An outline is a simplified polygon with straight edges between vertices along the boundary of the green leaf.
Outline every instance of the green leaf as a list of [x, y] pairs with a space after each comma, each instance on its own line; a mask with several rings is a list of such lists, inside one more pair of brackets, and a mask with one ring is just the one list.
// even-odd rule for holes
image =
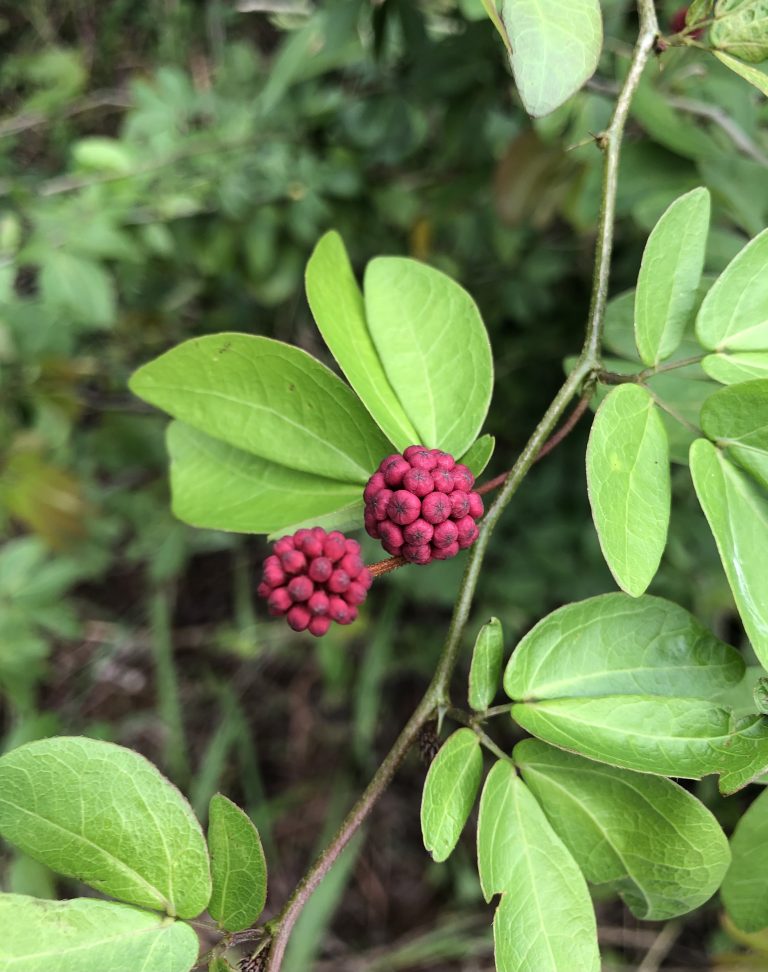
[[711, 15], [714, 0], [693, 0], [687, 8], [685, 20], [686, 26], [690, 26], [698, 24], [708, 19]]
[[0, 833], [5, 839], [58, 873], [79, 880], [112, 897], [182, 917], [195, 917], [207, 906], [211, 888], [207, 849], [200, 826], [183, 796], [151, 763], [135, 752], [113, 744], [82, 737], [59, 737], [34, 741], [13, 750], [0, 759]]
[[391, 448], [353, 392], [330, 371], [305, 352], [272, 339], [236, 333], [225, 333], [188, 340], [135, 371], [129, 383], [134, 394], [195, 428], [240, 449], [289, 468], [348, 483], [364, 483]]
[[65, 901], [46, 901], [20, 895], [2, 894], [0, 898], [0, 926], [4, 930], [0, 940], [0, 967], [6, 972], [150, 972], [187, 972], [195, 965], [198, 955], [198, 939], [192, 928], [183, 922], [174, 921], [160, 915], [121, 904], [93, 899], [77, 899]]
[[459, 461], [468, 467], [476, 478], [480, 476], [485, 469], [494, 451], [495, 445], [495, 437], [487, 434], [477, 439], [473, 445], [466, 451]]
[[347, 378], [374, 419], [390, 441], [401, 451], [418, 441], [418, 434], [403, 408], [388, 379], [367, 325], [364, 302], [341, 237], [337, 232], [328, 232], [319, 241], [307, 265], [306, 287], [309, 304], [318, 327], [325, 341]]
[[668, 443], [665, 429], [649, 392], [638, 385], [624, 384], [612, 390], [597, 411], [590, 434], [587, 452], [587, 483], [593, 517], [605, 559], [619, 586], [633, 596], [641, 595], [655, 576], [666, 544], [671, 498]]
[[362, 499], [349, 504], [334, 512], [321, 515], [311, 516], [304, 520], [292, 523], [271, 532], [267, 537], [270, 542], [285, 535], [295, 533], [298, 529], [318, 526], [322, 527], [327, 531], [338, 530], [345, 533], [360, 528], [364, 518], [364, 504]]
[[702, 362], [702, 367], [707, 374], [717, 381], [724, 384], [735, 384], [746, 380], [760, 378], [768, 378], [768, 351], [742, 352], [728, 353], [724, 352], [706, 356]]
[[517, 704], [512, 709], [512, 718], [533, 735], [555, 746], [610, 765], [657, 775], [697, 779], [712, 773], [721, 773], [720, 792], [732, 792], [762, 773], [768, 765], [768, 723], [760, 716], [735, 720], [730, 710], [699, 699], [621, 695], [596, 698], [569, 698]]
[[750, 473], [764, 488], [768, 489], [768, 379], [759, 379], [739, 383], [722, 389], [705, 401], [701, 415], [702, 430], [721, 447], [727, 447], [729, 456]]
[[627, 694], [697, 697], [709, 700], [714, 693], [739, 683], [745, 671], [744, 661], [736, 650], [720, 641], [694, 617], [675, 603], [646, 595], [636, 600], [620, 592], [595, 597], [560, 608], [543, 619], [523, 638], [509, 660], [504, 677], [504, 690], [514, 700]]
[[768, 58], [768, 0], [716, 0], [714, 20], [710, 33], [710, 38], [714, 45], [746, 61], [758, 63]]
[[711, 528], [740, 616], [756, 655], [764, 667], [768, 666], [768, 599], [765, 595], [768, 584], [768, 498], [742, 473], [737, 469], [709, 442], [700, 438], [692, 446], [690, 456], [691, 471], [697, 496]]
[[768, 678], [764, 677], [760, 677], [753, 689], [753, 698], [756, 710], [763, 714], [768, 714]]
[[654, 366], [672, 354], [680, 344], [690, 315], [695, 305], [704, 262], [706, 240], [710, 215], [710, 194], [705, 188], [697, 188], [675, 200], [664, 213], [652, 231], [643, 254], [635, 298], [635, 336], [641, 359], [647, 366]]
[[[361, 488], [357, 485], [331, 480], [293, 469], [253, 455], [177, 421], [172, 421], [167, 430], [173, 512], [178, 518], [197, 527], [251, 533], [275, 533], [304, 520], [318, 526], [321, 517], [361, 503]], [[363, 523], [361, 511], [357, 524]]]
[[40, 275], [40, 285], [43, 298], [51, 305], [65, 309], [75, 321], [89, 327], [104, 327], [112, 324], [116, 315], [114, 290], [111, 277], [100, 264], [60, 249], [52, 248], [46, 252]]
[[481, 780], [483, 764], [478, 736], [471, 729], [461, 728], [452, 734], [442, 746], [430, 767], [424, 785], [421, 808], [421, 826], [425, 846], [435, 861], [440, 862], [446, 860], [455, 847], [474, 804]]
[[510, 60], [517, 87], [526, 111], [535, 118], [551, 113], [579, 90], [595, 71], [603, 44], [602, 20], [599, 0], [549, 0], [545, 5], [538, 0], [502, 0], [501, 17], [512, 48]]
[[731, 860], [727, 841], [715, 817], [691, 793], [669, 780], [606, 766], [528, 738], [516, 746], [513, 755], [529, 788], [542, 806], [552, 826], [575, 859], [588, 881], [618, 893], [635, 916], [643, 920], [663, 920], [687, 913], [704, 903], [717, 891]]
[[483, 712], [489, 707], [499, 689], [504, 650], [502, 626], [498, 618], [491, 618], [481, 629], [477, 637], [473, 652], [469, 677], [469, 704], [475, 711]]
[[208, 910], [212, 917], [227, 931], [241, 931], [254, 924], [262, 912], [266, 901], [267, 881], [267, 866], [258, 831], [244, 811], [221, 794], [217, 794], [210, 800], [208, 835], [208, 844], [211, 858], [212, 890]]
[[765, 230], [747, 244], [731, 262], [714, 284], [703, 301], [696, 321], [696, 332], [701, 343], [707, 350], [768, 351], [768, 316], [765, 311], [768, 304], [768, 230]]
[[536, 800], [508, 762], [499, 760], [490, 771], [482, 793], [478, 824], [478, 866], [483, 893], [488, 902], [497, 892], [503, 895], [494, 922], [496, 969], [502, 972], [596, 972], [600, 968], [594, 912], [584, 877], [568, 851], [553, 830]]
[[722, 885], [722, 898], [729, 915], [738, 928], [747, 932], [757, 931], [768, 927], [768, 882], [765, 877], [768, 872], [768, 789], [755, 799], [738, 823], [731, 839], [732, 863]]
[[748, 82], [765, 96], [768, 97], [768, 73], [765, 71], [750, 64], [746, 64], [723, 52], [715, 51], [715, 55], [725, 66]]
[[385, 371], [394, 391], [418, 433], [420, 443], [431, 448], [440, 448], [456, 456], [462, 455], [474, 442], [482, 426], [489, 406], [493, 381], [493, 364], [488, 336], [475, 302], [460, 285], [439, 271], [417, 261], [399, 257], [378, 257], [367, 265], [364, 283], [365, 305], [369, 329]]

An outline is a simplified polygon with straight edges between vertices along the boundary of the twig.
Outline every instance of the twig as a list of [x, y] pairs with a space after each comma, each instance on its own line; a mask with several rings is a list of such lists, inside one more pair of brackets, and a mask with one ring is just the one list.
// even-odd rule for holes
[[637, 972], [657, 972], [665, 958], [674, 945], [684, 926], [678, 921], [670, 921], [664, 926], [647, 952], [641, 963], [637, 968]]
[[12, 136], [55, 120], [71, 117], [88, 111], [106, 107], [122, 109], [131, 107], [132, 102], [127, 93], [119, 90], [92, 93], [87, 97], [66, 107], [50, 113], [36, 112], [23, 113], [0, 120], [0, 138]]

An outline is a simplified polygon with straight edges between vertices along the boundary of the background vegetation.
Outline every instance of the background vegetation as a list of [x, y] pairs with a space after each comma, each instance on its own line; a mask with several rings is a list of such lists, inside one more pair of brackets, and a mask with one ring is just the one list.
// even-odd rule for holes
[[[321, 232], [337, 227], [358, 265], [377, 253], [405, 253], [449, 271], [475, 295], [489, 329], [498, 368], [488, 430], [498, 438], [490, 474], [505, 469], [560, 382], [563, 358], [578, 349], [588, 296], [601, 161], [593, 139], [606, 123], [635, 28], [630, 2], [604, 2], [607, 40], [599, 72], [587, 88], [554, 114], [533, 124], [520, 108], [499, 43], [477, 0], [262, 2], [31, 0], [0, 12], [0, 549], [0, 677], [3, 749], [52, 733], [80, 733], [123, 743], [144, 753], [186, 791], [201, 819], [217, 788], [248, 808], [260, 830], [270, 866], [270, 898], [279, 905], [412, 709], [434, 662], [462, 567], [458, 561], [395, 573], [375, 586], [358, 623], [314, 642], [268, 620], [253, 598], [264, 542], [186, 528], [169, 515], [162, 418], [128, 395], [125, 379], [137, 365], [187, 337], [228, 329], [271, 335], [325, 355], [303, 296], [303, 265]], [[286, 966], [287, 970], [491, 970], [491, 939], [467, 837], [446, 867], [431, 864], [420, 843], [418, 804], [424, 770], [414, 758], [376, 809], [365, 845], [354, 843], [302, 917]], [[715, 204], [706, 270], [715, 274], [768, 220], [768, 111], [764, 99], [715, 61], [675, 50], [650, 69], [635, 100], [622, 164], [613, 291], [633, 283], [647, 233], [672, 199], [697, 185], [708, 185]], [[493, 612], [513, 640], [557, 605], [614, 588], [589, 519], [583, 468], [586, 424], [532, 475], [495, 537], [479, 596], [476, 626]], [[738, 942], [721, 928], [716, 902], [666, 927], [638, 923], [611, 898], [598, 906], [603, 950], [611, 968], [766, 968], [768, 941]], [[685, 479], [680, 477], [672, 538], [652, 592], [676, 599], [734, 645], [744, 639], [714, 547]], [[7, 855], [0, 863], [4, 890], [53, 897], [54, 877], [28, 858]], [[670, 382], [666, 398], [681, 414], [695, 414], [696, 403], [675, 397], [691, 384]], [[729, 827], [714, 785], [704, 780], [695, 790]], [[60, 880], [59, 894], [89, 893]], [[658, 4], [668, 25], [677, 3]]]

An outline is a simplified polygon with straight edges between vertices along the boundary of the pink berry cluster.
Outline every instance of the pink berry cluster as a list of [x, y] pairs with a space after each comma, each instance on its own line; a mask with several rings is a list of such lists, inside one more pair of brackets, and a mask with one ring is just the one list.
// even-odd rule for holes
[[380, 539], [385, 550], [393, 556], [401, 556], [411, 563], [426, 564], [433, 560], [447, 560], [474, 543], [479, 532], [476, 522], [484, 512], [483, 502], [479, 494], [473, 491], [474, 477], [470, 470], [446, 452], [413, 444], [401, 454], [387, 456], [369, 480], [364, 492], [365, 507], [364, 522], [368, 534], [375, 539]]
[[281, 538], [273, 545], [273, 553], [264, 561], [262, 581], [257, 590], [258, 595], [267, 600], [269, 613], [274, 616], [285, 616], [289, 625], [296, 631], [306, 630], [318, 637], [326, 634], [332, 622], [344, 625], [351, 624], [358, 616], [357, 607], [362, 604], [372, 583], [372, 576], [360, 557], [360, 544], [337, 531], [327, 532], [319, 526], [311, 529], [300, 529], [292, 535]]

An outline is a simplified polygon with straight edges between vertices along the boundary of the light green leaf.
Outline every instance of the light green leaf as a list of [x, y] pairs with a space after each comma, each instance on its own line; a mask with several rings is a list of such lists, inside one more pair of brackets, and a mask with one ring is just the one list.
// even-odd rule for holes
[[368, 329], [363, 298], [353, 272], [342, 238], [335, 232], [328, 232], [319, 241], [307, 265], [306, 274], [306, 287], [309, 304], [318, 327], [326, 343], [352, 386], [376, 422], [400, 452], [418, 441], [418, 435], [389, 381]]
[[705, 188], [697, 188], [675, 200], [664, 213], [652, 231], [643, 254], [635, 298], [635, 336], [640, 358], [647, 366], [654, 366], [672, 354], [680, 344], [690, 315], [695, 305], [703, 267], [710, 214], [710, 194]]
[[751, 64], [746, 64], [730, 55], [720, 51], [715, 51], [715, 56], [728, 68], [752, 85], [765, 96], [768, 97], [768, 73], [762, 69], [758, 68]]
[[730, 447], [737, 446], [758, 451], [768, 451], [768, 379], [759, 379], [740, 383], [723, 388], [707, 399], [702, 408], [701, 421], [703, 431], [713, 440]]
[[731, 262], [714, 284], [703, 301], [696, 321], [696, 332], [701, 343], [707, 350], [768, 351], [768, 230], [765, 230], [746, 245]]
[[502, 626], [498, 618], [491, 618], [481, 629], [477, 637], [473, 652], [469, 677], [469, 704], [475, 711], [483, 712], [489, 707], [499, 689], [504, 650]]
[[201, 828], [184, 797], [151, 763], [135, 752], [113, 744], [81, 737], [59, 737], [30, 742], [0, 757], [0, 835], [59, 874], [73, 877], [112, 897], [182, 917], [195, 917], [207, 906], [211, 889], [208, 856]]
[[753, 699], [756, 710], [763, 714], [768, 714], [768, 677], [761, 676], [758, 680], [753, 689]]
[[553, 111], [579, 90], [595, 71], [603, 44], [602, 20], [599, 0], [549, 0], [545, 5], [538, 0], [503, 0], [500, 14], [512, 47], [510, 61], [517, 86], [526, 111], [535, 118]]
[[198, 942], [196, 934], [189, 925], [146, 911], [121, 904], [93, 899], [77, 899], [65, 901], [46, 901], [20, 895], [0, 895], [0, 966], [4, 972], [148, 972], [189, 972], [198, 960]]
[[657, 775], [697, 779], [712, 773], [721, 773], [720, 792], [732, 792], [762, 773], [768, 765], [768, 725], [762, 717], [753, 716], [735, 720], [730, 710], [698, 699], [621, 695], [596, 698], [568, 698], [517, 704], [512, 709], [512, 718], [533, 735], [553, 745], [614, 766]]
[[708, 19], [711, 15], [714, 0], [693, 0], [687, 8], [685, 20], [686, 26], [690, 26], [698, 24]]
[[730, 862], [728, 843], [715, 817], [694, 796], [670, 780], [606, 766], [528, 738], [516, 746], [513, 755], [529, 788], [542, 806], [552, 826], [591, 883], [606, 886], [620, 895], [635, 916], [643, 920], [663, 920], [687, 913], [704, 903], [717, 891]]
[[504, 690], [511, 699], [526, 699], [643, 694], [665, 696], [684, 696], [710, 699], [714, 693], [739, 683], [745, 671], [743, 659], [736, 650], [720, 641], [694, 617], [676, 604], [648, 595], [634, 599], [620, 592], [595, 597], [560, 608], [541, 620], [521, 641], [509, 660], [504, 677]]
[[709, 442], [700, 438], [692, 446], [690, 456], [691, 471], [697, 496], [711, 528], [742, 621], [755, 653], [764, 667], [768, 666], [768, 557], [768, 498], [742, 473], [737, 469]]
[[494, 451], [495, 445], [495, 437], [487, 434], [477, 439], [473, 445], [466, 451], [459, 461], [468, 467], [476, 478], [480, 476], [485, 469]]
[[131, 390], [140, 397], [204, 433], [264, 459], [314, 475], [350, 483], [365, 483], [391, 447], [353, 392], [330, 371], [305, 352], [272, 339], [236, 333], [226, 333], [196, 338], [182, 343], [136, 371], [130, 381]]
[[758, 63], [768, 58], [768, 0], [717, 0], [710, 38], [714, 45], [746, 61]]
[[125, 142], [114, 138], [99, 136], [92, 136], [81, 139], [74, 143], [72, 150], [73, 161], [80, 167], [119, 175], [129, 173], [134, 167], [134, 160]]
[[48, 304], [65, 309], [75, 322], [88, 327], [104, 327], [112, 324], [116, 314], [114, 290], [111, 277], [100, 264], [60, 249], [49, 248], [46, 252], [40, 275], [41, 293]]
[[478, 736], [471, 729], [461, 728], [452, 734], [442, 746], [430, 767], [424, 785], [421, 808], [421, 827], [425, 846], [436, 862], [446, 861], [456, 845], [475, 801], [481, 780], [483, 764]]
[[[361, 503], [361, 486], [327, 479], [286, 467], [246, 452], [177, 421], [172, 421], [167, 430], [173, 512], [178, 518], [197, 527], [251, 533], [274, 533], [301, 521], [312, 521], [312, 525], [319, 525], [321, 517]], [[362, 511], [357, 524], [362, 523]]]
[[637, 385], [625, 384], [614, 388], [598, 409], [590, 434], [587, 452], [587, 482], [593, 517], [605, 559], [619, 586], [633, 596], [640, 596], [645, 590], [657, 571], [666, 542], [670, 510], [670, 493], [669, 453], [666, 433], [649, 391]]
[[707, 374], [717, 381], [723, 384], [735, 384], [746, 380], [760, 378], [768, 378], [768, 351], [759, 352], [742, 352], [728, 353], [724, 352], [706, 356], [702, 362], [702, 367]]
[[488, 775], [481, 799], [478, 826], [478, 866], [483, 893], [488, 901], [497, 893], [503, 894], [494, 922], [496, 968], [501, 972], [595, 972], [600, 968], [594, 913], [584, 877], [568, 851], [553, 830], [536, 800], [508, 762], [499, 760]]
[[364, 504], [362, 499], [345, 506], [335, 512], [311, 517], [301, 521], [295, 522], [272, 532], [267, 536], [270, 542], [282, 536], [295, 533], [298, 529], [319, 526], [327, 531], [338, 530], [345, 533], [360, 529], [364, 519]]
[[210, 800], [208, 835], [208, 844], [211, 858], [212, 890], [208, 910], [212, 917], [227, 931], [241, 931], [254, 924], [264, 909], [267, 889], [267, 866], [258, 831], [244, 811], [221, 794], [217, 794]]
[[431, 448], [440, 448], [456, 456], [462, 455], [474, 442], [482, 426], [489, 406], [493, 381], [493, 366], [488, 336], [475, 302], [460, 285], [439, 271], [417, 261], [399, 257], [379, 257], [369, 263], [365, 273], [364, 290], [368, 326], [390, 384], [418, 433], [420, 443]]
[[750, 806], [739, 822], [731, 839], [732, 863], [722, 886], [722, 896], [727, 912], [737, 927], [746, 932], [758, 931], [768, 926], [768, 837], [768, 791], [764, 791]]

